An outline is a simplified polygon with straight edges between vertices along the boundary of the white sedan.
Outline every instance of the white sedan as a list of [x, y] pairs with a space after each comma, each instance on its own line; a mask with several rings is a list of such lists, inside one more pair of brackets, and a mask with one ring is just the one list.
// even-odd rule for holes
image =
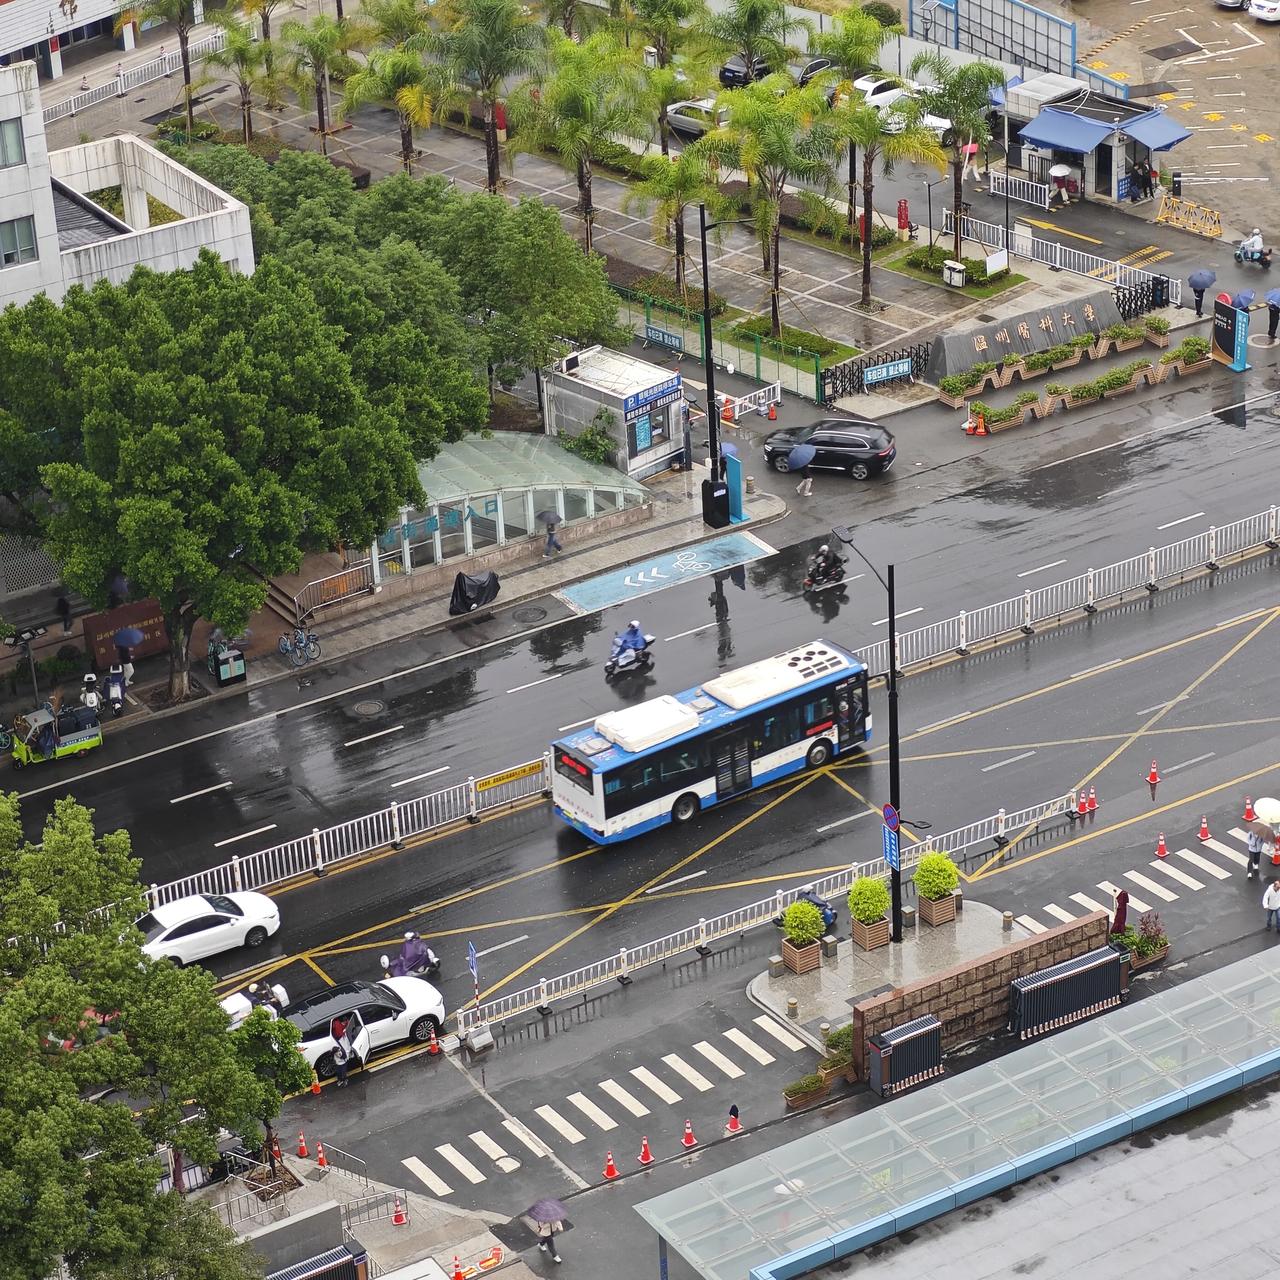
[[279, 909], [271, 898], [257, 892], [235, 892], [223, 895], [199, 894], [181, 898], [153, 909], [135, 922], [144, 935], [143, 951], [153, 959], [168, 958], [182, 965], [243, 946], [257, 948], [280, 929]]
[[1272, 22], [1280, 22], [1280, 0], [1249, 0], [1248, 9], [1249, 14], [1259, 21]]

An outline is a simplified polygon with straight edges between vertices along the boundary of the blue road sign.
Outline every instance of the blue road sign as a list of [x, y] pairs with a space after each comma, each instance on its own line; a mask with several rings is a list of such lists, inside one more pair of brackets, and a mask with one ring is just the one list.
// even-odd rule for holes
[[894, 871], [900, 871], [900, 849], [898, 832], [887, 825], [882, 825], [882, 851], [885, 862]]
[[478, 955], [474, 943], [469, 941], [467, 945], [467, 963], [474, 980], [478, 981]]
[[773, 548], [749, 532], [743, 531], [724, 535], [680, 549], [657, 554], [652, 559], [618, 570], [611, 571], [561, 589], [555, 594], [578, 613], [588, 613], [657, 591], [682, 581], [703, 576], [762, 558], [773, 553]]
[[898, 831], [900, 823], [899, 814], [892, 804], [886, 803], [883, 807], [883, 819], [884, 825], [894, 832]]

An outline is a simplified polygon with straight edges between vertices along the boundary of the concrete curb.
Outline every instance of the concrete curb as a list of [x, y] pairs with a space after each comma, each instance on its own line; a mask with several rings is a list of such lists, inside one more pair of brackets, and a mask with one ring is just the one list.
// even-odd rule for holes
[[819, 1038], [811, 1033], [797, 1020], [792, 1020], [786, 1016], [785, 1005], [780, 1009], [766, 997], [761, 995], [757, 989], [757, 983], [768, 983], [769, 976], [767, 971], [756, 975], [746, 986], [746, 997], [755, 1005], [779, 1021], [785, 1028], [808, 1046], [820, 1054], [825, 1053], [825, 1047]]

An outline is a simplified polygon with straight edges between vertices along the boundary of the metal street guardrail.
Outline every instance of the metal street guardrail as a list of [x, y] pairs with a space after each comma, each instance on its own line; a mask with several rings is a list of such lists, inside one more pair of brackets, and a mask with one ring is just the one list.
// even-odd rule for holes
[[[533, 985], [457, 1011], [458, 1035], [463, 1036], [479, 1025], [531, 1012], [549, 1012], [554, 1001], [578, 996], [603, 985], [629, 982], [636, 971], [695, 951], [704, 955], [713, 942], [740, 934], [770, 922], [809, 889], [827, 899], [847, 891], [857, 877], [887, 878], [890, 870], [881, 857], [868, 862], [856, 864], [821, 879], [805, 882], [712, 918], [700, 918], [696, 924], [637, 947], [622, 947], [616, 954], [551, 979], [541, 979]], [[981, 845], [984, 856], [1008, 843], [1006, 832], [1052, 820], [1068, 820], [1077, 807], [1074, 790], [1011, 813], [1001, 808], [990, 816], [938, 836], [929, 838], [901, 852], [901, 871], [911, 870], [927, 852], [944, 852], [962, 864], [966, 854]]]
[[1048, 184], [1011, 174], [1007, 174], [1001, 170], [993, 169], [989, 172], [990, 194], [997, 197], [1003, 196], [1007, 191], [1010, 199], [1030, 204], [1048, 211], [1052, 189]]
[[409, 1220], [410, 1210], [407, 1192], [401, 1187], [389, 1191], [374, 1193], [340, 1205], [340, 1209], [343, 1227], [349, 1231], [362, 1224], [392, 1218], [398, 1211], [404, 1214], [405, 1223]]

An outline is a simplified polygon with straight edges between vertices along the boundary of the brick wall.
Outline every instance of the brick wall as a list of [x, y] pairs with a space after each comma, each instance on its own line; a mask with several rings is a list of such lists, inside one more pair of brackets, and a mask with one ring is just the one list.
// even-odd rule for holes
[[854, 1070], [864, 1080], [868, 1073], [867, 1039], [917, 1017], [930, 1014], [941, 1020], [943, 1052], [968, 1042], [1005, 1031], [1009, 1005], [1008, 989], [1013, 980], [1104, 946], [1109, 937], [1109, 916], [1096, 911], [1073, 922], [1059, 926], [923, 980], [864, 1001], [853, 1007]]

